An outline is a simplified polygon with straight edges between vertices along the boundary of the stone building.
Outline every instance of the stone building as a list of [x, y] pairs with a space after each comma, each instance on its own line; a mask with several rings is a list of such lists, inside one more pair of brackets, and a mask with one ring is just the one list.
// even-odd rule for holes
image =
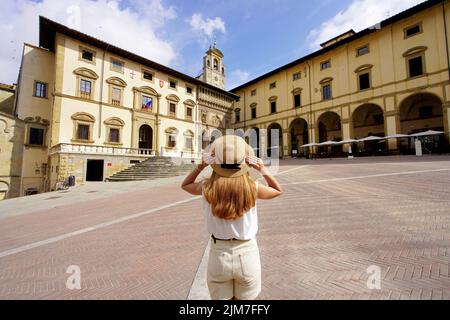
[[[449, 51], [450, 21], [450, 2], [430, 0], [389, 18], [372, 27], [356, 33], [352, 30], [322, 44], [319, 50], [267, 73], [232, 90], [241, 99], [234, 105], [233, 126], [245, 130], [253, 128], [257, 131], [263, 129], [268, 134], [260, 134], [261, 151], [267, 154], [271, 149], [270, 131], [277, 128], [281, 157], [291, 156], [293, 150], [301, 150], [300, 146], [304, 144], [366, 137], [371, 135], [384, 136], [399, 134], [409, 134], [429, 130], [445, 131], [445, 135], [436, 136], [434, 142], [443, 150], [448, 147], [450, 119]], [[411, 148], [412, 139], [389, 139], [385, 147], [392, 152]], [[345, 151], [347, 146], [339, 146], [337, 151]], [[319, 152], [315, 146], [311, 152]]]
[[13, 85], [0, 84], [0, 200], [7, 198], [16, 197], [20, 195], [20, 178], [22, 166], [22, 151], [24, 128], [24, 122], [14, 117], [13, 112], [16, 87]]
[[[202, 134], [216, 130], [223, 132], [226, 125], [230, 123], [232, 104], [237, 97], [223, 89], [223, 84], [202, 81], [47, 19], [40, 16], [40, 33], [39, 46], [24, 44], [23, 58], [19, 74], [17, 96], [14, 114], [24, 125], [23, 156], [21, 172], [20, 194], [53, 190], [57, 182], [74, 175], [78, 184], [84, 181], [101, 181], [115, 173], [149, 157], [160, 156], [181, 158], [187, 161], [199, 161], [202, 149]], [[209, 55], [203, 59], [205, 64], [214, 64]]]

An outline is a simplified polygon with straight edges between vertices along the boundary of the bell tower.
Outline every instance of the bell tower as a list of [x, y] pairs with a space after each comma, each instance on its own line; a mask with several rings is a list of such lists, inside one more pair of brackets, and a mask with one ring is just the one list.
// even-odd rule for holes
[[223, 63], [223, 59], [224, 55], [216, 46], [216, 42], [211, 46], [210, 46], [203, 59], [203, 72], [199, 79], [207, 83], [215, 86], [222, 89], [225, 89], [225, 67]]

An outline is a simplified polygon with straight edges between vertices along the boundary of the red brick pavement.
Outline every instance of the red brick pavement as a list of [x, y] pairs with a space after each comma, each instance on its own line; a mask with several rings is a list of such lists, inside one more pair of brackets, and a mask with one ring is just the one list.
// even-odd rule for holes
[[[450, 188], [449, 183], [450, 171], [439, 171], [407, 175], [384, 176], [360, 179], [347, 179], [327, 182], [319, 180], [406, 171], [450, 168], [449, 161], [390, 163], [383, 159], [366, 163], [342, 164], [338, 161], [320, 161], [303, 163], [309, 165], [278, 177], [285, 187], [285, 194], [276, 200], [259, 202], [260, 228], [258, 239], [260, 246], [263, 269], [263, 284], [262, 299], [450, 299]], [[199, 207], [199, 199], [139, 217], [0, 258], [0, 298], [39, 299], [186, 299], [207, 242], [206, 230]], [[2, 219], [0, 226], [0, 252], [164, 205], [190, 198], [174, 184], [108, 198]], [[66, 267], [77, 264], [81, 268], [82, 290], [66, 290]], [[368, 276], [366, 270], [369, 265], [378, 265], [382, 270], [381, 290], [368, 290], [366, 284]], [[293, 161], [284, 163], [282, 171], [293, 168]]]

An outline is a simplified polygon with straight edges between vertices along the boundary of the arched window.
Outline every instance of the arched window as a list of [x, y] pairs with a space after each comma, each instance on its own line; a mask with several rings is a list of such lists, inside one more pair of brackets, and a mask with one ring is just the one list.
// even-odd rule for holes
[[90, 143], [94, 142], [92, 138], [93, 126], [95, 119], [92, 115], [82, 112], [78, 112], [71, 116], [73, 123], [73, 137], [72, 141], [77, 142]]
[[171, 94], [166, 97], [168, 105], [168, 115], [172, 117], [176, 117], [177, 115], [177, 106], [180, 100], [181, 99], [177, 96], [173, 94]]
[[184, 148], [191, 151], [193, 150], [193, 140], [194, 134], [191, 130], [187, 130], [184, 132], [185, 144]]
[[115, 117], [112, 117], [105, 120], [104, 123], [106, 127], [106, 143], [111, 144], [122, 144], [122, 129], [125, 125], [124, 121], [119, 118]]
[[425, 68], [425, 52], [428, 48], [424, 46], [417, 46], [406, 51], [402, 56], [406, 58], [407, 76], [408, 78], [412, 78], [424, 75], [426, 73]]
[[240, 110], [241, 112], [240, 108], [238, 108], [234, 110], [235, 114], [235, 123], [241, 122], [240, 121]]
[[219, 64], [217, 59], [215, 58], [214, 57], [213, 66], [214, 70], [218, 70], [219, 66], [218, 67]]
[[175, 148], [177, 139], [178, 131], [176, 128], [172, 127], [169, 128], [165, 130], [165, 131], [167, 138], [167, 148]]
[[93, 99], [94, 95], [95, 81], [99, 78], [97, 74], [93, 71], [89, 69], [81, 67], [73, 71], [77, 78], [77, 90], [76, 95], [81, 98], [86, 99]]
[[277, 96], [272, 96], [269, 98], [270, 108], [270, 113], [276, 113], [277, 111]]
[[193, 100], [189, 99], [185, 101], [184, 100], [185, 110], [185, 119], [190, 120], [194, 119], [193, 118], [193, 114], [195, 106], [195, 102]]
[[294, 109], [295, 108], [299, 108], [301, 105], [301, 95], [302, 89], [300, 88], [296, 88], [292, 90], [293, 98]]
[[111, 77], [106, 80], [109, 86], [109, 103], [118, 106], [122, 105], [123, 103], [122, 98], [123, 100], [123, 89], [127, 86], [126, 82], [121, 79], [117, 77]]
[[327, 77], [320, 81], [322, 96], [322, 100], [328, 100], [332, 99], [332, 84], [333, 78], [329, 77]]
[[158, 97], [162, 96], [158, 93], [152, 88], [148, 86], [144, 86], [142, 87], [134, 87], [133, 90], [135, 97], [134, 102], [135, 100], [135, 104], [134, 108], [137, 110], [148, 112], [155, 112], [155, 105]]

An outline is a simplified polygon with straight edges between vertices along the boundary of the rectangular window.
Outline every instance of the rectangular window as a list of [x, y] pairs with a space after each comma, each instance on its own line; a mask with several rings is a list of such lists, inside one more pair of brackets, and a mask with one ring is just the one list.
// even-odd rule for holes
[[236, 123], [239, 122], [240, 122], [240, 110], [236, 110], [235, 113], [235, 117]]
[[301, 72], [296, 72], [298, 73], [294, 73], [293, 76], [293, 81], [295, 81], [301, 79]]
[[83, 49], [82, 52], [82, 59], [85, 60], [92, 62], [93, 62], [94, 53], [90, 51], [86, 50]]
[[193, 92], [193, 91], [192, 87], [186, 87], [186, 91], [188, 94], [192, 94]]
[[255, 89], [251, 91], [251, 96], [256, 96], [257, 90]]
[[91, 95], [92, 88], [92, 84], [91, 81], [81, 79], [80, 85], [80, 89], [81, 97], [89, 99]]
[[421, 23], [418, 24], [410, 27], [409, 27], [404, 30], [405, 38], [413, 36], [422, 32], [421, 25]]
[[77, 131], [77, 139], [82, 140], [89, 140], [90, 135], [89, 134], [90, 126], [88, 125], [82, 124], [78, 124]]
[[301, 98], [300, 94], [295, 94], [294, 97], [294, 107], [297, 108], [301, 106]]
[[419, 57], [416, 57], [408, 59], [409, 75], [410, 78], [418, 76], [423, 75], [423, 69], [422, 56], [417, 56]]
[[257, 115], [256, 112], [256, 108], [252, 108], [251, 111], [251, 115], [252, 119], [256, 119]]
[[364, 46], [357, 49], [357, 56], [361, 56], [365, 54], [368, 54], [369, 52], [369, 46], [367, 45]]
[[169, 112], [171, 116], [175, 116], [176, 114], [176, 104], [174, 103], [169, 103]]
[[359, 74], [359, 90], [363, 90], [371, 88], [370, 87], [370, 76], [368, 71], [367, 73]]
[[109, 135], [109, 142], [119, 143], [120, 141], [120, 130], [117, 128], [110, 128]]
[[143, 95], [142, 98], [142, 109], [149, 111], [153, 110], [152, 109], [152, 103], [153, 99], [151, 97]]
[[321, 63], [321, 70], [322, 70], [326, 69], [331, 68], [331, 61], [329, 60], [326, 61]]
[[47, 84], [45, 83], [36, 81], [35, 84], [34, 92], [34, 96], [37, 97], [46, 98], [47, 96]]
[[323, 100], [327, 100], [331, 99], [332, 95], [331, 97], [331, 84], [325, 84], [327, 85], [323, 85], [322, 90], [322, 94]]
[[276, 101], [272, 101], [270, 104], [271, 113], [276, 113]]
[[143, 71], [143, 78], [146, 80], [153, 81], [153, 75], [152, 73], [147, 71]]
[[428, 118], [432, 117], [433, 113], [432, 111], [432, 107], [430, 106], [426, 106], [424, 107], [420, 107], [419, 110], [419, 117], [422, 118]]
[[271, 83], [269, 85], [269, 89], [273, 89], [276, 88], [276, 82]]
[[121, 103], [121, 89], [113, 87], [111, 90], [111, 104], [119, 106]]
[[44, 143], [44, 129], [36, 128], [31, 127], [29, 131], [29, 144], [32, 145], [41, 145], [41, 147]]
[[168, 147], [174, 148], [176, 145], [176, 136], [174, 135], [169, 135], [168, 138]]
[[115, 59], [111, 59], [111, 69], [114, 71], [123, 72], [124, 64], [124, 62]]
[[185, 148], [187, 149], [191, 149], [193, 148], [192, 137], [185, 137]]
[[177, 82], [173, 80], [170, 80], [169, 83], [169, 87], [175, 89], [177, 88]]
[[186, 116], [188, 119], [192, 119], [192, 108], [189, 108], [189, 106], [186, 110]]

